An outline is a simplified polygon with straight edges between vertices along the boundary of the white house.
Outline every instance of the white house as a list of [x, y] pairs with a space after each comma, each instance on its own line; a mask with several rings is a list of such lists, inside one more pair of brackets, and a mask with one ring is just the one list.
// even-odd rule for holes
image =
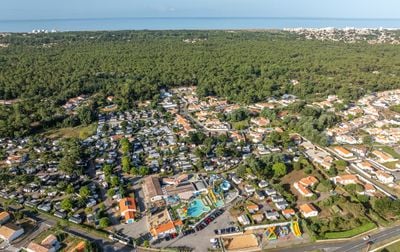
[[306, 203], [307, 204], [300, 205], [299, 209], [302, 215], [306, 218], [312, 217], [316, 217], [318, 215], [318, 211], [312, 204]]
[[379, 170], [376, 173], [376, 175], [379, 181], [383, 182], [381, 183], [389, 184], [394, 182], [394, 178], [393, 175], [387, 173]]
[[250, 224], [250, 220], [248, 216], [245, 214], [244, 214], [238, 217], [239, 224], [240, 223], [245, 226], [245, 225], [249, 225]]

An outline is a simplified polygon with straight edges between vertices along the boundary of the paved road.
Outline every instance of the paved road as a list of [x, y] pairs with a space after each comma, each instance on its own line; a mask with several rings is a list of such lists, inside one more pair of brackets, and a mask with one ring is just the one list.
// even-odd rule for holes
[[[65, 230], [67, 232], [84, 238], [92, 242], [94, 242], [106, 252], [120, 251], [124, 252], [125, 251], [133, 251], [131, 247], [128, 247], [120, 243], [113, 242], [109, 240], [104, 238], [88, 232], [83, 229], [79, 229], [74, 227], [66, 227]], [[58, 223], [53, 219], [49, 218], [45, 215], [41, 214], [39, 214], [34, 217], [38, 220], [38, 222], [44, 223], [49, 226], [53, 226], [53, 227]]]
[[[298, 246], [292, 248], [288, 248], [274, 249], [269, 251], [284, 252], [301, 252], [319, 250], [327, 251], [332, 252], [349, 252], [366, 251], [368, 246], [367, 242], [361, 238], [354, 239], [347, 241], [323, 242], [311, 244], [310, 245]], [[373, 243], [383, 242], [387, 240], [400, 235], [400, 226], [390, 228], [381, 230], [374, 234], [370, 234], [370, 241], [375, 242]]]

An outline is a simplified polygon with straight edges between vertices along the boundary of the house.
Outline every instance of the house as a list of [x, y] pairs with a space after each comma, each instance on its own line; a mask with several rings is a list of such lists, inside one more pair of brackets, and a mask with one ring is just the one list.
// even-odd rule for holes
[[59, 218], [62, 218], [63, 219], [67, 217], [67, 213], [63, 211], [55, 211], [54, 213], [54, 217], [55, 216]]
[[337, 176], [333, 178], [332, 179], [335, 184], [347, 185], [351, 184], [355, 184], [359, 183], [359, 179], [358, 179], [357, 175], [350, 174], [346, 174], [346, 175]]
[[305, 218], [314, 217], [318, 215], [318, 211], [314, 206], [314, 205], [310, 203], [305, 203], [307, 204], [300, 205], [299, 208], [300, 212]]
[[256, 198], [259, 200], [264, 200], [265, 198], [264, 193], [261, 191], [257, 190], [256, 193]]
[[336, 153], [340, 155], [340, 156], [345, 158], [349, 158], [353, 157], [353, 153], [348, 150], [345, 148], [341, 146], [335, 146], [334, 149]]
[[264, 188], [268, 186], [269, 185], [267, 181], [263, 180], [261, 180], [258, 184], [259, 188]]
[[44, 240], [39, 243], [33, 241], [29, 243], [26, 249], [29, 252], [54, 252], [58, 250], [60, 246], [60, 245], [55, 235], [51, 234], [44, 239]]
[[303, 178], [298, 182], [301, 184], [306, 187], [311, 187], [315, 185], [317, 182], [318, 184], [318, 179], [316, 177], [312, 176], [308, 176], [308, 177]]
[[269, 220], [277, 220], [279, 217], [279, 213], [275, 211], [267, 210], [266, 212], [265, 210], [265, 214], [264, 212], [266, 218]]
[[6, 223], [6, 222], [10, 220], [10, 214], [8, 212], [4, 211], [0, 212], [0, 225], [2, 225]]
[[68, 220], [69, 221], [76, 224], [81, 224], [83, 221], [82, 217], [78, 214], [76, 214], [74, 215], [69, 217]]
[[246, 207], [248, 211], [252, 214], [257, 212], [258, 210], [259, 212], [259, 206], [256, 204], [250, 203], [252, 204], [248, 204]]
[[275, 189], [265, 189], [264, 191], [267, 196], [272, 196], [276, 194], [277, 193]]
[[364, 184], [364, 192], [367, 194], [374, 194], [376, 192], [376, 188], [374, 187], [375, 186], [369, 183], [365, 183], [367, 184]]
[[244, 215], [241, 215], [237, 218], [239, 223], [244, 226], [249, 225], [251, 224], [249, 223], [251, 223], [249, 218], [246, 214], [242, 214]]
[[136, 207], [136, 203], [134, 198], [130, 197], [128, 197], [121, 199], [119, 202], [119, 206], [120, 216], [124, 218], [126, 224], [135, 222]]
[[24, 229], [16, 225], [11, 223], [8, 223], [0, 227], [0, 239], [1, 239], [9, 243], [14, 240], [21, 236], [24, 232]]
[[375, 150], [371, 153], [373, 154], [377, 157], [379, 162], [381, 163], [392, 162], [397, 161], [397, 159], [393, 158], [394, 157], [389, 154], [388, 153], [377, 150]]
[[154, 175], [150, 176], [148, 176], [144, 179], [143, 186], [143, 190], [146, 203], [147, 202], [153, 202], [158, 201], [163, 199], [163, 193], [161, 187], [160, 181], [158, 176]]
[[160, 212], [155, 213], [149, 216], [148, 219], [148, 224], [150, 233], [154, 239], [165, 237], [170, 234], [176, 233], [178, 232], [177, 227], [182, 226], [183, 224], [181, 220], [175, 220], [177, 221], [172, 220], [172, 218], [168, 210], [169, 209], [165, 209]]
[[256, 214], [254, 214], [251, 216], [253, 220], [257, 223], [261, 223], [264, 219], [264, 214], [260, 213]]
[[294, 185], [294, 187], [302, 196], [307, 197], [312, 197], [314, 194], [309, 189], [299, 182], [295, 182]]
[[291, 209], [285, 209], [281, 211], [282, 215], [287, 219], [288, 219], [295, 215], [295, 211], [294, 210], [290, 208]]
[[386, 184], [389, 184], [394, 182], [394, 179], [393, 175], [392, 175], [380, 170], [378, 170], [377, 172], [376, 170], [376, 175], [379, 181]]
[[249, 195], [253, 194], [255, 191], [255, 189], [252, 185], [246, 184], [244, 190], [245, 188], [245, 192]]
[[232, 175], [232, 181], [237, 185], [239, 185], [242, 181], [242, 179], [241, 178], [234, 175], [233, 177]]
[[374, 171], [373, 166], [370, 162], [366, 161], [362, 161], [362, 162], [357, 163], [357, 166], [363, 170], [370, 172], [373, 172]]
[[275, 203], [284, 201], [285, 199], [280, 195], [272, 195], [271, 199], [273, 203], [274, 202]]
[[286, 209], [289, 205], [286, 201], [287, 200], [282, 200], [284, 201], [276, 202], [275, 204], [276, 208], [280, 210]]
[[257, 118], [253, 118], [251, 119], [251, 123], [252, 123], [260, 127], [264, 127], [268, 125], [270, 122], [269, 120], [263, 117], [259, 117]]

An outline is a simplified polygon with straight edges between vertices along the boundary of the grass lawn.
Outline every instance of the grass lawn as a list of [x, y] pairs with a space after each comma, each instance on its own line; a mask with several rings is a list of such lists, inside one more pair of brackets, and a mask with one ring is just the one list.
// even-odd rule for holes
[[394, 149], [389, 146], [380, 146], [376, 148], [380, 149], [385, 152], [393, 156], [394, 158], [399, 159], [400, 159], [400, 154], [395, 151]]
[[393, 162], [391, 162], [383, 163], [384, 166], [388, 168], [393, 170], [397, 169], [396, 164], [399, 162], [395, 161]]
[[94, 123], [87, 126], [70, 127], [58, 129], [51, 130], [43, 134], [46, 135], [44, 136], [51, 138], [49, 139], [66, 138], [77, 138], [84, 139], [94, 134], [96, 130], [96, 124]]
[[365, 232], [370, 230], [376, 227], [376, 226], [374, 223], [370, 222], [356, 228], [349, 230], [337, 232], [331, 232], [325, 233], [324, 239], [332, 239], [349, 238]]

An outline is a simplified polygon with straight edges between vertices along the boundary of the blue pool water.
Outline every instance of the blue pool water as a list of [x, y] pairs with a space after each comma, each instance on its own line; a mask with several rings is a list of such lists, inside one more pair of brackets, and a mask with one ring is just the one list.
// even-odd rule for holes
[[228, 191], [229, 190], [231, 185], [230, 184], [227, 180], [224, 180], [221, 185], [221, 187], [224, 191]]
[[204, 204], [201, 199], [195, 199], [195, 200], [191, 202], [187, 211], [187, 215], [191, 217], [198, 217], [204, 213], [210, 211], [210, 207], [204, 205]]

